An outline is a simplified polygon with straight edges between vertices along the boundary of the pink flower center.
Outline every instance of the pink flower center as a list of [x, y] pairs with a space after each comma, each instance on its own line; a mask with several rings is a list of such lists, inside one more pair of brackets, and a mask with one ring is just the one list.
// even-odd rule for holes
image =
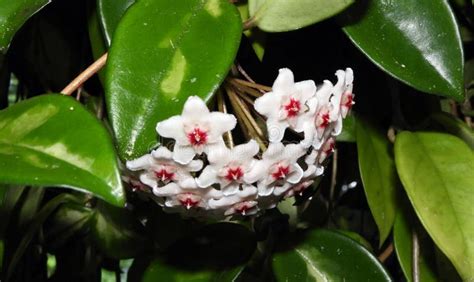
[[182, 193], [184, 194], [179, 194], [177, 197], [178, 201], [189, 210], [190, 208], [195, 207], [198, 205], [201, 200], [201, 197], [192, 193]]
[[285, 105], [284, 106], [285, 111], [287, 112], [287, 116], [289, 117], [293, 117], [297, 116], [301, 109], [301, 102], [293, 98], [290, 98], [290, 102]]
[[271, 174], [271, 175], [275, 180], [284, 179], [285, 179], [288, 174], [289, 174], [290, 170], [289, 166], [286, 166], [279, 164], [276, 168]]
[[345, 107], [350, 110], [352, 107], [354, 103], [353, 102], [353, 97], [352, 93], [348, 92], [347, 92], [343, 94], [342, 105], [344, 107]]
[[194, 128], [191, 132], [187, 134], [188, 139], [191, 145], [196, 146], [198, 146], [206, 144], [208, 137], [208, 135], [206, 131], [202, 130], [199, 128]]
[[225, 178], [229, 181], [236, 181], [240, 180], [243, 176], [243, 172], [240, 166], [235, 168], [229, 168], [227, 169], [227, 173], [225, 176]]
[[335, 146], [335, 143], [333, 139], [329, 139], [325, 145], [323, 149], [323, 152], [327, 155], [331, 154], [334, 150]]
[[257, 205], [257, 202], [253, 201], [246, 201], [239, 203], [235, 204], [233, 208], [234, 208], [235, 212], [239, 213], [244, 216], [245, 216], [247, 212]]
[[315, 123], [316, 127], [325, 129], [324, 128], [328, 127], [330, 120], [329, 110], [327, 109], [322, 109], [317, 115]]
[[160, 180], [164, 182], [173, 180], [174, 176], [175, 176], [173, 172], [169, 172], [165, 169], [160, 169], [162, 170], [156, 171], [154, 172], [156, 177]]

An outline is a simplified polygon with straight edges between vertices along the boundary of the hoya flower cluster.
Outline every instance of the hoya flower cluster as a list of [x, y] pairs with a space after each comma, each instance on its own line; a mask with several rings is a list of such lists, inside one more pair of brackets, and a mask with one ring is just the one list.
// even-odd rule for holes
[[[137, 159], [127, 162], [128, 169], [139, 172], [139, 182], [133, 181], [133, 185], [150, 187], [158, 202], [165, 210], [185, 213], [191, 215], [207, 214], [216, 216], [243, 215], [252, 215], [261, 210], [275, 207], [282, 198], [302, 193], [324, 170], [322, 163], [333, 150], [335, 142], [334, 137], [341, 132], [343, 120], [353, 104], [352, 84], [353, 80], [353, 71], [349, 69], [336, 71], [337, 82], [334, 86], [328, 79], [318, 89], [313, 81], [309, 80], [294, 83], [293, 73], [288, 69], [281, 68], [271, 90], [255, 100], [254, 107], [256, 112], [266, 118], [268, 146], [264, 152], [260, 152], [260, 146], [254, 139], [231, 148], [227, 147], [223, 139], [224, 133], [233, 130], [237, 123], [234, 115], [218, 112], [210, 112], [206, 105], [200, 98], [193, 96], [186, 101], [181, 115], [174, 116], [157, 124], [156, 129], [160, 136], [175, 140], [172, 151], [163, 146]], [[282, 144], [287, 128], [303, 135], [300, 143]]]

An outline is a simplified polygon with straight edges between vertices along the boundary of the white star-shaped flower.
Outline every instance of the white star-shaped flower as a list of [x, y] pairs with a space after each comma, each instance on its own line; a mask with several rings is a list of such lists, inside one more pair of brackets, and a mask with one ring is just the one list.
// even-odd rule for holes
[[210, 112], [203, 100], [196, 96], [192, 96], [187, 99], [184, 105], [183, 111], [181, 115], [174, 116], [157, 124], [156, 130], [160, 136], [174, 139], [175, 143], [173, 153], [173, 157], [178, 163], [185, 164], [189, 163], [194, 157], [197, 154], [207, 153], [220, 147], [225, 145], [222, 137], [223, 133], [232, 130], [236, 124], [236, 120], [233, 115], [217, 112]]
[[255, 100], [254, 106], [257, 112], [263, 115], [267, 118], [267, 125], [268, 137], [270, 142], [280, 142], [283, 138], [286, 128], [289, 127], [298, 132], [303, 132], [305, 129], [304, 123], [310, 122], [306, 113], [309, 109], [306, 104], [309, 99], [315, 95], [316, 87], [313, 81], [308, 80], [295, 83], [292, 71], [285, 68], [279, 70], [279, 74], [272, 87], [272, 91], [265, 94]]
[[250, 140], [248, 143], [239, 145], [230, 150], [224, 146], [208, 153], [208, 157], [209, 165], [205, 167], [200, 176], [196, 180], [199, 187], [207, 187], [216, 183], [220, 184], [221, 191], [227, 196], [237, 193], [241, 184], [252, 184], [248, 182], [246, 176], [251, 169], [256, 160], [253, 157], [259, 152], [259, 147], [256, 141]]
[[209, 207], [213, 209], [225, 209], [224, 215], [227, 216], [235, 214], [248, 215], [254, 214], [258, 212], [258, 202], [256, 201], [257, 197], [257, 189], [255, 186], [249, 185], [244, 184], [241, 190], [234, 194], [229, 196], [223, 197], [217, 200], [215, 199], [209, 199]]
[[262, 160], [256, 162], [253, 169], [249, 172], [248, 177], [249, 182], [253, 182], [258, 181], [257, 185], [259, 196], [267, 196], [273, 193], [278, 196], [282, 194], [293, 185], [299, 182], [303, 175], [303, 170], [297, 162], [299, 158], [305, 154], [305, 149], [299, 144], [290, 144], [285, 146], [281, 143], [271, 143], [262, 156]]
[[131, 161], [127, 161], [126, 165], [128, 169], [134, 171], [145, 170], [140, 175], [139, 179], [143, 183], [154, 189], [155, 188], [169, 184], [171, 182], [175, 182], [185, 187], [191, 185], [186, 183], [193, 183], [194, 179], [190, 172], [195, 172], [201, 170], [203, 164], [201, 160], [194, 160], [185, 165], [180, 164], [174, 161], [172, 152], [165, 147], [159, 147], [159, 148], [146, 155]]

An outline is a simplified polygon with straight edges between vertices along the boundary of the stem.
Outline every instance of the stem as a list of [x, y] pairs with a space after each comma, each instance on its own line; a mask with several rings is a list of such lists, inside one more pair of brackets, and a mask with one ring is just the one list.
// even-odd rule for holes
[[[223, 95], [221, 91], [218, 92], [217, 98], [218, 110], [223, 113], [228, 113], [226, 103], [225, 103]], [[233, 139], [231, 131], [227, 131], [224, 135], [224, 139], [229, 148], [233, 149], [234, 145]]]
[[247, 73], [240, 64], [237, 64], [237, 69], [242, 75], [243, 76], [249, 81], [255, 84], [255, 82]]
[[420, 282], [419, 275], [419, 243], [417, 233], [414, 231], [412, 231], [412, 278], [413, 282]]
[[255, 139], [259, 145], [261, 150], [264, 151], [266, 150], [266, 146], [264, 140], [264, 135], [260, 128], [255, 120], [251, 115], [250, 111], [248, 110], [246, 106], [231, 87], [227, 86], [225, 87], [232, 105], [236, 113], [243, 130], [243, 132], [247, 137], [247, 138], [251, 137]]
[[378, 258], [380, 262], [384, 263], [389, 256], [393, 253], [394, 248], [393, 243], [390, 243], [386, 249], [380, 254]]
[[265, 91], [266, 92], [272, 91], [272, 87], [267, 86], [259, 84], [244, 80], [236, 78], [233, 78], [229, 80], [232, 84], [232, 82], [246, 86], [256, 89]]
[[256, 26], [256, 21], [254, 17], [251, 17], [249, 18], [245, 21], [242, 23], [243, 30], [248, 30]]
[[333, 153], [332, 173], [331, 177], [330, 192], [329, 197], [330, 195], [329, 210], [332, 211], [333, 207], [334, 196], [336, 184], [337, 176], [337, 169], [338, 155], [338, 151], [336, 148]]
[[80, 74], [64, 88], [61, 92], [62, 94], [66, 95], [70, 95], [75, 91], [82, 85], [91, 77], [99, 71], [105, 64], [107, 59], [108, 53], [106, 53], [103, 55]]

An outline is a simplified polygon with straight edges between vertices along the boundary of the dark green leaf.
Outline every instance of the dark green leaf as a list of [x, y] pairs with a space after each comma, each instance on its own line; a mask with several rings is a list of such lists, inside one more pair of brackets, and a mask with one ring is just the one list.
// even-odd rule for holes
[[291, 1], [283, 0], [249, 0], [249, 8], [250, 14], [257, 23], [258, 27], [265, 31], [274, 32], [279, 32], [293, 30], [301, 28], [310, 25], [328, 18], [342, 11], [354, 2], [354, 0], [333, 0], [329, 1], [321, 0], [295, 0]]
[[135, 3], [135, 0], [97, 0], [97, 9], [99, 18], [99, 22], [103, 33], [106, 45], [108, 47], [111, 45], [112, 37], [122, 17], [130, 6]]
[[464, 280], [474, 279], [474, 221], [474, 210], [472, 204], [474, 200], [474, 175], [472, 171], [474, 167], [474, 157], [473, 152], [462, 140], [450, 135], [438, 133], [417, 133], [403, 132], [397, 135], [395, 146], [395, 158], [397, 170], [404, 187], [415, 210], [423, 225], [438, 246], [452, 262]]
[[72, 98], [55, 94], [53, 95], [44, 95], [21, 102], [0, 112], [0, 183], [7, 183], [31, 185], [54, 185], [75, 188], [87, 191], [116, 205], [124, 205], [124, 195], [113, 146], [107, 131], [103, 128], [98, 120]]
[[344, 29], [353, 42], [377, 65], [388, 73], [420, 91], [450, 97], [462, 101], [464, 96], [463, 79], [463, 53], [461, 40], [454, 15], [446, 1], [418, 0], [398, 0], [394, 1], [360, 1], [360, 14], [354, 10], [345, 17], [347, 24]]
[[396, 251], [397, 257], [405, 277], [409, 282], [413, 281], [412, 276], [412, 268], [413, 258], [412, 254], [413, 250], [412, 237], [412, 232], [416, 231], [417, 233], [420, 249], [420, 253], [418, 265], [419, 269], [419, 281], [440, 281], [436, 274], [435, 265], [433, 265], [434, 255], [433, 245], [428, 238], [422, 238], [419, 231], [414, 229], [413, 220], [411, 222], [405, 213], [399, 212], [397, 215], [394, 226], [394, 246]]
[[356, 127], [357, 147], [360, 172], [367, 200], [371, 211], [379, 230], [380, 238], [379, 245], [381, 246], [389, 234], [394, 222], [396, 210], [396, 191], [397, 179], [395, 166], [391, 153], [392, 147], [387, 137], [379, 132], [369, 123], [359, 118], [356, 123]]
[[117, 139], [120, 157], [128, 160], [144, 154], [157, 143], [156, 123], [173, 115], [179, 114], [188, 96], [195, 95], [207, 100], [212, 96], [229, 69], [238, 49], [241, 33], [241, 21], [237, 9], [226, 0], [183, 0], [179, 1], [169, 0], [142, 0], [130, 7], [121, 21], [115, 33], [108, 60], [106, 72], [106, 94], [109, 116]]
[[50, 0], [14, 0], [16, 1], [8, 0], [0, 0], [0, 53], [6, 53], [13, 37], [20, 27], [34, 14], [46, 5], [52, 1]]
[[146, 249], [149, 249], [153, 246], [143, 237], [144, 230], [138, 221], [131, 212], [125, 209], [110, 206], [103, 202], [99, 202], [98, 206], [91, 224], [92, 226], [92, 234], [98, 248], [107, 256], [118, 259], [130, 258], [138, 255]]
[[273, 258], [273, 266], [275, 271], [275, 275], [278, 281], [343, 281], [391, 281], [391, 278], [383, 267], [373, 255], [364, 247], [360, 245], [355, 241], [337, 232], [328, 230], [319, 229], [308, 234], [302, 243], [285, 252], [275, 254]]

